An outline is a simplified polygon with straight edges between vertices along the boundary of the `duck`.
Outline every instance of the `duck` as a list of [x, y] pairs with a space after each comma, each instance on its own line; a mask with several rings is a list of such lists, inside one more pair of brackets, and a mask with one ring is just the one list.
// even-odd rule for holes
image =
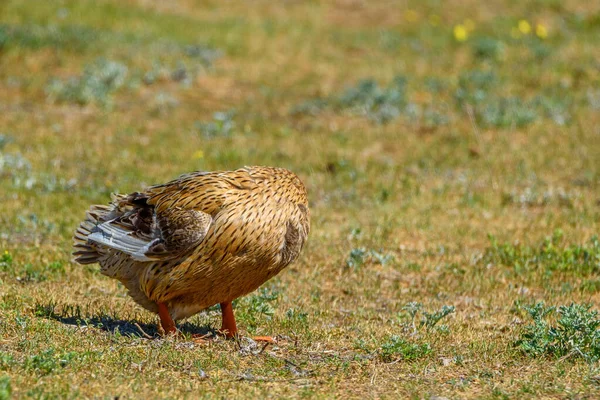
[[169, 334], [178, 332], [175, 322], [192, 316], [219, 303], [222, 316], [221, 332], [228, 338], [237, 337], [238, 331], [232, 307], [233, 301], [252, 292], [279, 273], [298, 258], [306, 242], [310, 229], [310, 214], [306, 187], [296, 174], [284, 168], [257, 166], [250, 166], [231, 171], [194, 172], [183, 175], [174, 180], [128, 194], [113, 194], [107, 205], [91, 205], [73, 236], [73, 261], [82, 265], [98, 263], [103, 275], [120, 281], [136, 303], [148, 311], [158, 314], [160, 321], [159, 331]]

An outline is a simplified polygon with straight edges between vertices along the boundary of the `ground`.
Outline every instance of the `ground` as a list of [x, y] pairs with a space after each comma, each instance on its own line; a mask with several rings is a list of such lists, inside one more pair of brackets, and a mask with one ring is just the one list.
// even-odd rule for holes
[[[600, 339], [596, 309], [600, 296], [600, 247], [598, 243], [600, 204], [600, 8], [592, 2], [547, 0], [474, 2], [404, 1], [177, 1], [124, 0], [29, 2], [8, 0], [0, 6], [0, 398], [254, 398], [596, 398], [600, 396]], [[98, 267], [71, 263], [71, 235], [90, 204], [108, 202], [112, 192], [131, 192], [194, 170], [234, 169], [246, 165], [276, 165], [294, 170], [308, 186], [313, 227], [302, 257], [278, 276], [233, 306], [244, 337], [236, 341], [216, 340], [206, 346], [192, 342], [191, 334], [213, 332], [220, 324], [218, 305], [180, 324], [181, 336], [161, 339], [156, 328], [158, 318], [135, 305], [121, 284], [99, 274]], [[251, 335], [278, 335], [279, 343], [265, 347], [246, 338]]]

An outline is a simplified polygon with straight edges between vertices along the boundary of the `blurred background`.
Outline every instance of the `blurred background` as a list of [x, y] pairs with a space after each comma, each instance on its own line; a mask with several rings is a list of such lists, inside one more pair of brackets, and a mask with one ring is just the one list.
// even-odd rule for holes
[[[522, 2], [503, 0], [485, 1], [203, 1], [190, 0], [4, 1], [0, 6], [0, 306], [5, 317], [0, 327], [7, 356], [0, 386], [20, 396], [66, 395], [106, 396], [106, 384], [125, 395], [180, 396], [203, 384], [187, 376], [200, 365], [223, 394], [247, 394], [243, 386], [225, 381], [248, 370], [267, 379], [303, 378], [303, 386], [256, 384], [254, 394], [420, 395], [479, 395], [533, 393], [533, 397], [560, 393], [569, 384], [578, 393], [595, 390], [594, 372], [583, 363], [569, 364], [568, 373], [546, 358], [536, 359], [518, 345], [529, 314], [522, 305], [544, 300], [547, 304], [598, 303], [600, 250], [597, 237], [600, 206], [600, 5], [593, 2], [545, 0]], [[147, 349], [99, 358], [111, 340], [125, 346], [141, 339], [128, 319], [150, 324], [154, 317], [136, 308], [121, 285], [99, 275], [97, 268], [70, 264], [71, 234], [90, 203], [107, 203], [111, 192], [131, 192], [194, 170], [235, 169], [245, 165], [283, 166], [296, 172], [308, 186], [313, 217], [311, 237], [301, 259], [257, 293], [237, 303], [240, 323], [248, 332], [294, 336], [306, 353], [283, 347], [286, 356], [269, 361], [235, 355], [216, 364], [207, 360], [233, 352], [225, 343], [199, 355], [173, 346], [151, 359]], [[80, 332], [69, 341], [64, 334], [85, 318], [95, 318], [97, 328], [85, 346]], [[167, 371], [151, 378], [128, 367], [148, 359], [148, 371]], [[212, 312], [191, 319], [195, 325], [217, 324]], [[31, 357], [56, 365], [45, 376], [41, 367]], [[131, 331], [131, 336], [114, 338], [115, 327]], [[432, 329], [444, 317], [444, 329]], [[119, 373], [123, 380], [105, 377]], [[135, 382], [137, 393], [125, 381]]]

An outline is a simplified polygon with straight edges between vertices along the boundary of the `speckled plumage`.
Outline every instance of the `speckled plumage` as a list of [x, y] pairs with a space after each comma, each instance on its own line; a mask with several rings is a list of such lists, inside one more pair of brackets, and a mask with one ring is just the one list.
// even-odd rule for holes
[[99, 263], [103, 274], [121, 281], [138, 304], [151, 311], [158, 312], [158, 303], [166, 304], [172, 318], [176, 320], [188, 317], [217, 303], [229, 302], [253, 291], [297, 258], [306, 240], [310, 226], [306, 189], [298, 177], [287, 169], [264, 167], [247, 167], [234, 171], [200, 172], [190, 173], [170, 182], [127, 195], [115, 195], [108, 206], [93, 205], [74, 235], [75, 261], [82, 264]]

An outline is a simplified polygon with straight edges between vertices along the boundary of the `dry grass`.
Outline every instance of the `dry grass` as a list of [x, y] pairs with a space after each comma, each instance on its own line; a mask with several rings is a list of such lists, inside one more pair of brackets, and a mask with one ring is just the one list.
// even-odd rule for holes
[[[299, 397], [336, 398], [594, 398], [599, 396], [599, 361], [555, 354], [527, 355], [517, 344], [530, 320], [523, 306], [542, 300], [551, 305], [600, 302], [600, 252], [589, 246], [600, 220], [600, 125], [599, 10], [579, 2], [540, 0], [529, 6], [499, 0], [482, 5], [471, 0], [442, 10], [433, 2], [294, 1], [290, 2], [111, 1], [45, 2], [33, 7], [15, 0], [0, 5], [0, 261], [0, 396], [47, 398], [96, 397], [145, 398]], [[129, 192], [192, 170], [228, 169], [255, 164], [284, 166], [298, 172], [309, 188], [313, 220], [310, 241], [300, 260], [258, 292], [237, 302], [236, 313], [245, 334], [277, 334], [281, 342], [264, 349], [242, 338], [239, 342], [218, 340], [209, 346], [193, 345], [188, 334], [215, 329], [220, 313], [212, 309], [180, 325], [185, 338], [155, 339], [157, 318], [135, 307], [121, 285], [70, 261], [70, 235], [89, 204], [106, 202], [111, 191]], [[77, 78], [100, 57], [128, 68], [123, 86], [94, 94], [88, 104], [51, 101], [47, 91], [50, 80]], [[396, 75], [406, 78], [405, 93], [391, 91], [381, 98], [356, 84], [371, 77], [384, 92]], [[511, 37], [520, 18], [545, 26], [549, 37]], [[475, 26], [464, 43], [454, 40], [452, 28], [470, 18]], [[445, 305], [456, 309], [432, 327], [420, 322]], [[221, 129], [215, 113], [232, 110], [232, 129]], [[423, 307], [412, 319], [406, 305], [418, 301]], [[208, 134], [199, 122], [214, 124]], [[359, 97], [348, 97], [353, 86]]]

